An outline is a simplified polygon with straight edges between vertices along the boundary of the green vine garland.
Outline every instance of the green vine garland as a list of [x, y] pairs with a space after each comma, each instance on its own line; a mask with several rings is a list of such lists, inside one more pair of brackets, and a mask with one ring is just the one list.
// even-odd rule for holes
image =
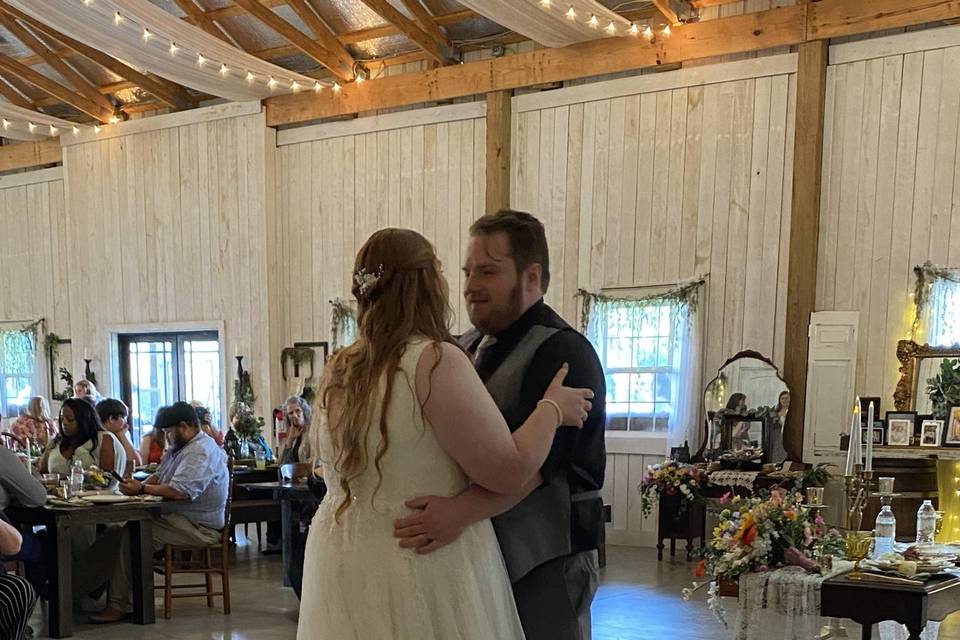
[[357, 318], [356, 313], [351, 302], [338, 298], [330, 301], [332, 309], [331, 328], [331, 346], [333, 352], [345, 346], [355, 339], [357, 332]]
[[960, 284], [960, 269], [937, 266], [928, 261], [922, 265], [916, 266], [914, 270], [916, 281], [913, 294], [916, 307], [916, 312], [910, 332], [915, 335], [918, 330], [925, 308], [929, 303], [933, 284], [938, 280], [944, 280]]
[[662, 293], [638, 297], [610, 296], [600, 293], [593, 293], [580, 288], [577, 295], [581, 298], [581, 331], [586, 333], [593, 308], [598, 303], [614, 303], [618, 302], [629, 303], [642, 308], [661, 305], [665, 302], [673, 302], [684, 308], [688, 311], [687, 318], [691, 317], [698, 307], [701, 288], [706, 282], [705, 278], [702, 278]]

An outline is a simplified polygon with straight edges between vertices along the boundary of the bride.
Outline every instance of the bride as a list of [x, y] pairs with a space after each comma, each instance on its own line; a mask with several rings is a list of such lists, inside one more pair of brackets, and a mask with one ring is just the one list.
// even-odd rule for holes
[[457, 495], [472, 482], [494, 492], [515, 493], [534, 476], [545, 460], [559, 425], [581, 426], [591, 406], [592, 391], [562, 387], [567, 365], [562, 367], [529, 419], [512, 435], [473, 367], [448, 332], [450, 309], [446, 282], [431, 244], [419, 234], [407, 229], [384, 229], [373, 234], [357, 254], [352, 291], [358, 301], [359, 339], [333, 356], [326, 368], [317, 399], [319, 424], [311, 436], [323, 466], [328, 492], [312, 522], [306, 548], [298, 640], [517, 640], [523, 637], [505, 567], [490, 520], [473, 524], [453, 543], [427, 556], [397, 547], [393, 534], [393, 520], [409, 513], [403, 502], [417, 495]]

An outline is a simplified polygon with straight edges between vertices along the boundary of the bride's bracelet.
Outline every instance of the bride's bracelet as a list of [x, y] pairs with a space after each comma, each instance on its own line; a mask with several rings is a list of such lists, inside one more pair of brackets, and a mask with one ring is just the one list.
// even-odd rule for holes
[[551, 399], [544, 398], [537, 402], [537, 408], [541, 405], [546, 404], [551, 405], [555, 410], [557, 414], [558, 426], [563, 425], [563, 416], [562, 411], [560, 407], [557, 402]]

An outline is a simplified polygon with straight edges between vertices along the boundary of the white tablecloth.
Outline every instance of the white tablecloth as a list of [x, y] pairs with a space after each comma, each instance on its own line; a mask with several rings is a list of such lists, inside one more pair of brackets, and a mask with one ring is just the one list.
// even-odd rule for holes
[[[740, 577], [738, 611], [734, 632], [734, 640], [813, 640], [821, 637], [821, 631], [828, 620], [819, 616], [820, 606], [820, 588], [824, 579], [852, 569], [852, 562], [836, 561], [833, 572], [827, 575], [808, 574], [798, 567], [786, 567], [769, 572], [744, 574]], [[891, 621], [882, 623], [874, 629], [874, 637], [883, 640], [907, 640], [909, 634], [904, 626]], [[922, 636], [923, 640], [937, 640], [940, 623], [929, 622]], [[848, 629], [848, 636], [853, 637], [860, 635]], [[843, 621], [846, 627], [854, 626], [851, 621]]]

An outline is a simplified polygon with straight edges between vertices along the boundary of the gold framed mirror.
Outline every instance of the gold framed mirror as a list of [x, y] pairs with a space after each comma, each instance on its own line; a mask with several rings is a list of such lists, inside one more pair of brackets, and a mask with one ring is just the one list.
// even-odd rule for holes
[[932, 406], [925, 390], [926, 380], [937, 375], [942, 361], [947, 358], [960, 358], [960, 344], [949, 347], [936, 347], [925, 344], [919, 344], [911, 340], [900, 340], [897, 345], [897, 357], [900, 363], [901, 376], [894, 393], [894, 403], [897, 411], [914, 411], [922, 415], [932, 413]]

